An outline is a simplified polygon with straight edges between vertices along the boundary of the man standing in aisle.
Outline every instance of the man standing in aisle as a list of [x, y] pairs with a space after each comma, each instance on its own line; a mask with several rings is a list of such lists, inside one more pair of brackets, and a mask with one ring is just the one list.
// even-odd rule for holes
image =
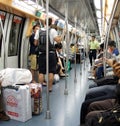
[[94, 59], [96, 59], [97, 51], [99, 49], [99, 45], [98, 41], [95, 40], [95, 36], [92, 36], [92, 38], [88, 45], [89, 45], [89, 54], [90, 64], [92, 68], [93, 62], [92, 64], [92, 59], [96, 60]]
[[[48, 33], [49, 33], [48, 37], [48, 41], [50, 41], [49, 48], [49, 64], [48, 62], [49, 66], [49, 85], [48, 89], [49, 87], [49, 92], [52, 92], [52, 86], [54, 78], [54, 74], [56, 73], [56, 58], [55, 49], [51, 50], [53, 49], [50, 49], [50, 45], [52, 45], [54, 47], [55, 42], [60, 43], [62, 39], [60, 35], [59, 37], [57, 32], [54, 28], [50, 28], [52, 24], [52, 18], [49, 18], [48, 21], [49, 28], [48, 29]], [[46, 73], [46, 60], [47, 62], [46, 55], [46, 50], [44, 51], [42, 51], [43, 49], [43, 47], [42, 46], [41, 50], [40, 52], [39, 50], [39, 58], [38, 63], [39, 61], [38, 65], [39, 63], [39, 80], [42, 85], [44, 81], [44, 76]], [[40, 43], [44, 43], [40, 41], [44, 40], [47, 40], [45, 39], [47, 38], [43, 39], [43, 37], [41, 38], [40, 32], [42, 31], [37, 31], [35, 35], [35, 39], [34, 37], [35, 41], [38, 41], [39, 41], [39, 42], [39, 47], [43, 45], [40, 45]], [[43, 29], [44, 32], [47, 28], [44, 28], [46, 29]], [[46, 24], [46, 19], [45, 21], [45, 26]], [[36, 43], [38, 42], [34, 42]]]

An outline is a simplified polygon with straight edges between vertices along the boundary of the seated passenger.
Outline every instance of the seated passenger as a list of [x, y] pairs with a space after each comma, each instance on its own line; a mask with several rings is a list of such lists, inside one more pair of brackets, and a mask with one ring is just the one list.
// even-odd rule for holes
[[93, 70], [93, 74], [94, 78], [99, 79], [97, 78], [103, 77], [103, 73], [102, 72], [99, 76], [97, 73], [98, 69], [101, 71], [103, 71], [103, 55], [104, 43], [100, 45], [100, 51], [98, 55], [96, 60], [95, 61]]
[[[62, 50], [62, 44], [61, 43], [59, 44], [55, 44], [56, 51], [57, 59], [57, 64], [56, 68], [57, 70], [56, 69], [57, 73], [58, 74], [61, 76], [59, 77], [65, 77], [64, 69], [65, 71], [65, 69], [62, 62], [62, 58], [61, 58], [60, 54]], [[64, 59], [63, 58], [63, 60], [64, 60]]]
[[[104, 44], [102, 44], [100, 45], [101, 53], [99, 55], [98, 59], [96, 61], [94, 66], [93, 73], [94, 78], [99, 79], [103, 77], [104, 76], [103, 61], [103, 57], [102, 53], [103, 55]], [[108, 47], [107, 58], [112, 58], [119, 55], [119, 52], [117, 48], [116, 47], [116, 43], [113, 41], [109, 41], [108, 43]], [[111, 57], [110, 55], [111, 53]], [[90, 77], [89, 79], [91, 79]]]
[[[96, 99], [97, 98], [98, 100], [98, 97], [105, 96], [106, 95], [107, 97], [108, 93], [110, 97], [112, 95], [113, 96], [115, 95], [112, 93], [111, 95], [111, 91], [112, 92], [114, 92], [115, 86], [116, 85], [102, 85], [104, 86], [96, 87], [92, 88], [87, 91], [89, 92], [87, 92], [85, 100], [94, 99], [95, 98]], [[119, 67], [120, 63], [118, 63], [114, 61], [111, 59], [106, 59], [106, 61], [109, 65], [113, 67], [113, 71], [115, 76], [116, 76], [116, 80], [119, 81], [120, 75], [119, 76], [120, 66]], [[115, 83], [117, 84], [120, 82]]]
[[[3, 99], [2, 94], [0, 94], [0, 120], [2, 121], [6, 121], [10, 120], [10, 117], [7, 115], [6, 114], [4, 110]], [[0, 84], [0, 91], [1, 91], [1, 82]], [[0, 93], [1, 93], [1, 92], [0, 92]]]
[[92, 76], [88, 77], [88, 79], [93, 79], [97, 78], [96, 73], [97, 68], [101, 66], [102, 66], [103, 62], [103, 55], [104, 43], [100, 44], [99, 54], [98, 54], [96, 59], [95, 60], [94, 65], [92, 71]]
[[[86, 96], [85, 101], [86, 102], [83, 102], [81, 109], [81, 123], [84, 123], [86, 114], [88, 113], [88, 107], [90, 104], [91, 103], [95, 101], [104, 100], [110, 98], [114, 98], [116, 97], [115, 92], [116, 86], [114, 85], [106, 85], [98, 87], [97, 87], [90, 89], [89, 90]], [[106, 59], [106, 61], [109, 65], [113, 67], [114, 74], [120, 78], [120, 63], [113, 61], [115, 60], [110, 59]], [[120, 83], [119, 81], [118, 83]], [[119, 80], [120, 82], [120, 79]]]
[[104, 112], [104, 114], [106, 110], [109, 110], [118, 106], [120, 106], [120, 84], [116, 85], [116, 91], [115, 89], [116, 93], [116, 98], [114, 99], [108, 99], [100, 101], [97, 101], [90, 104], [88, 110], [88, 114], [86, 116], [86, 121], [84, 122], [87, 122], [96, 116], [98, 117], [101, 116], [101, 112]]
[[[116, 43], [113, 41], [109, 41], [108, 44], [109, 53], [113, 55], [111, 56], [114, 57], [120, 54], [119, 53], [119, 52], [117, 48], [116, 47]], [[102, 75], [104, 71], [103, 66], [103, 65], [99, 67], [98, 68], [96, 72], [96, 76], [98, 80], [99, 78], [104, 77]]]

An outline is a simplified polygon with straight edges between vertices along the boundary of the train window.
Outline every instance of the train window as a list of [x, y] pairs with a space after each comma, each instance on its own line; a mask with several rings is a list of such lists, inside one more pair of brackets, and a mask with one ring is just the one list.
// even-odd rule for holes
[[19, 37], [19, 34], [22, 21], [22, 18], [18, 17], [19, 16], [14, 16], [13, 19], [11, 28], [10, 33], [9, 43], [8, 50], [8, 56], [16, 56], [18, 52], [17, 53], [18, 49], [18, 43], [19, 39], [18, 41]]

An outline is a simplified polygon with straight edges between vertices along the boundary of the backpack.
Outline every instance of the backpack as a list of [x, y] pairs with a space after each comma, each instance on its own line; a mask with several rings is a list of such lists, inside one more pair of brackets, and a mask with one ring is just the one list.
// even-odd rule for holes
[[87, 120], [86, 121], [85, 126], [120, 126], [120, 106], [116, 106], [116, 107], [106, 111], [102, 112], [101, 111], [98, 115], [94, 116], [93, 116]]
[[[47, 34], [46, 30], [40, 30], [39, 33], [39, 39], [38, 52], [46, 53], [46, 40], [47, 42], [46, 38], [46, 34]], [[49, 37], [50, 32], [50, 28], [48, 31], [48, 39], [49, 47], [49, 51], [55, 51], [55, 50], [54, 43], [53, 45], [50, 41], [50, 35]]]

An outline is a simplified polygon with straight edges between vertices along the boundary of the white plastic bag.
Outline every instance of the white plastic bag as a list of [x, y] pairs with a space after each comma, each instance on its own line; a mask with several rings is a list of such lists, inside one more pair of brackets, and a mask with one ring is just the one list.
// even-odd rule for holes
[[54, 80], [55, 82], [59, 82], [60, 78], [58, 74], [55, 74], [54, 76]]
[[9, 88], [4, 88], [3, 91], [3, 95], [5, 106], [5, 110], [8, 116], [9, 114], [10, 118], [18, 121], [24, 122], [32, 118], [31, 102], [31, 98], [30, 89], [28, 85], [23, 85], [25, 86], [15, 86], [15, 89], [10, 88], [8, 87]]
[[4, 88], [6, 86], [20, 84], [30, 83], [32, 80], [32, 76], [31, 72], [27, 69], [17, 68], [7, 68], [5, 69], [0, 71], [0, 81], [3, 83], [1, 84]]

